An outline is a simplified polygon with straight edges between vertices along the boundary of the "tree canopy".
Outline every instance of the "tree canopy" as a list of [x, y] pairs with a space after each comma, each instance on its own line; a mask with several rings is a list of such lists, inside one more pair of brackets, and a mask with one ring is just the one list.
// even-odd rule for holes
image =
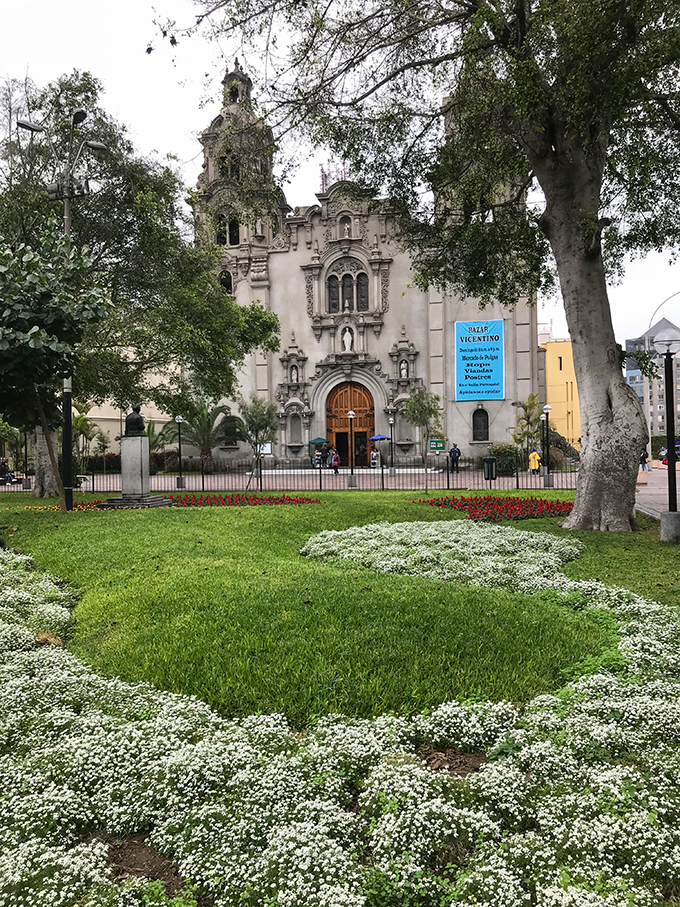
[[88, 247], [90, 283], [106, 287], [112, 303], [104, 320], [84, 332], [73, 363], [74, 394], [97, 403], [108, 398], [121, 407], [149, 399], [165, 410], [172, 409], [190, 374], [193, 388], [214, 398], [234, 394], [237, 370], [245, 355], [257, 348], [275, 350], [278, 345], [278, 320], [256, 303], [239, 307], [215, 278], [216, 250], [192, 243], [192, 224], [183, 201], [187, 191], [171, 165], [136, 155], [124, 129], [99, 106], [100, 84], [91, 74], [74, 72], [41, 89], [29, 82], [7, 81], [1, 93], [4, 136], [0, 145], [0, 233], [11, 247], [40, 245], [49, 219], [61, 213], [62, 202], [49, 202], [44, 186], [55, 178], [55, 163], [44, 137], [33, 138], [15, 127], [17, 117], [27, 118], [47, 127], [59, 158], [66, 148], [71, 110], [82, 106], [89, 114], [77, 133], [77, 143], [86, 138], [106, 144], [106, 150], [93, 152], [85, 146], [79, 174], [88, 175], [95, 192], [73, 200], [71, 237], [74, 248]]
[[202, 11], [194, 28], [211, 28], [220, 38], [245, 32], [254, 53], [266, 57], [266, 86], [275, 128], [304, 128], [316, 143], [326, 143], [348, 163], [362, 189], [385, 192], [422, 284], [435, 283], [477, 298], [482, 306], [493, 300], [509, 305], [559, 282], [571, 337], [581, 405], [583, 455], [575, 506], [564, 525], [573, 528], [624, 529], [634, 527], [636, 464], [648, 434], [638, 402], [623, 380], [607, 294], [607, 273], [619, 266], [624, 253], [678, 247], [680, 199], [680, 6], [659, 0], [374, 0], [362, 6], [347, 0], [325, 2], [197, 0]]

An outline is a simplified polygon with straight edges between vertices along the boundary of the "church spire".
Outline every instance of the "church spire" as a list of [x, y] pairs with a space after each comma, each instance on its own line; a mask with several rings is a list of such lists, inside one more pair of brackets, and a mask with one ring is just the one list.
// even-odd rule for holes
[[238, 59], [236, 57], [234, 67], [230, 72], [228, 69], [222, 81], [224, 88], [224, 103], [225, 107], [237, 104], [250, 106], [252, 86], [252, 82], [248, 75], [242, 70]]

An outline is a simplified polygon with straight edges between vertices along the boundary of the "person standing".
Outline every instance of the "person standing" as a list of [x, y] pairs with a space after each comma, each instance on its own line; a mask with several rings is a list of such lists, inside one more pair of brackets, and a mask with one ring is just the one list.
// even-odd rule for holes
[[541, 459], [535, 447], [529, 455], [529, 467], [532, 474], [537, 475], [539, 474], [539, 468]]
[[458, 473], [459, 469], [459, 461], [461, 457], [461, 452], [456, 443], [453, 444], [449, 452], [449, 456], [451, 464], [452, 471]]
[[334, 473], [335, 475], [339, 475], [340, 456], [335, 448], [331, 448], [330, 455], [331, 466], [333, 467]]

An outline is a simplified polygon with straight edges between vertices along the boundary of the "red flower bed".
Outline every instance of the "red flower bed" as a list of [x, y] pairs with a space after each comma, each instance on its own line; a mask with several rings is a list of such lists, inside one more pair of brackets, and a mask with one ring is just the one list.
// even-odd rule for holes
[[449, 508], [465, 513], [469, 519], [499, 522], [505, 520], [518, 520], [545, 517], [563, 517], [570, 514], [574, 503], [566, 501], [536, 498], [504, 497], [487, 495], [483, 496], [435, 498], [419, 502], [444, 509]]
[[169, 496], [176, 506], [244, 506], [277, 505], [291, 505], [317, 503], [321, 503], [319, 498], [314, 499], [300, 496], [292, 497], [287, 495], [275, 496], [268, 495], [262, 496], [251, 494], [247, 495], [238, 493], [231, 495], [211, 494], [202, 494], [198, 495], [192, 494]]

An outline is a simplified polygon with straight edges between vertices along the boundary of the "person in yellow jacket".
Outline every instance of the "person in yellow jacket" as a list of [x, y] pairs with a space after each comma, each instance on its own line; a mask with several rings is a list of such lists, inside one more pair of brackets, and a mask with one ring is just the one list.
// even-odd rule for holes
[[541, 459], [535, 447], [529, 455], [529, 467], [532, 474], [537, 475], [539, 472], [540, 463]]

